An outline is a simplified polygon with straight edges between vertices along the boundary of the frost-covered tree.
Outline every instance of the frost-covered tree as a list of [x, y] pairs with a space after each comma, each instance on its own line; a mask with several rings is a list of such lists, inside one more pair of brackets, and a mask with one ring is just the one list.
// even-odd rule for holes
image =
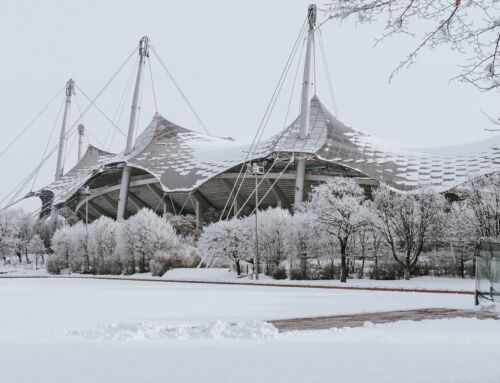
[[35, 267], [37, 270], [38, 266], [38, 258], [41, 257], [42, 263], [43, 265], [45, 262], [44, 257], [46, 253], [47, 250], [43, 241], [40, 237], [39, 235], [35, 234], [31, 239], [28, 244], [28, 251], [35, 256]]
[[70, 247], [70, 238], [68, 230], [62, 228], [54, 232], [51, 242], [51, 246], [53, 253], [49, 258], [47, 262], [47, 268], [50, 273], [59, 274], [61, 270], [69, 267]]
[[[287, 209], [275, 208], [270, 208], [258, 212], [258, 224], [259, 256], [261, 265], [265, 265], [265, 269], [268, 274], [272, 274], [286, 258], [287, 254], [287, 250], [288, 239], [291, 234], [291, 229], [292, 217]], [[252, 228], [254, 233], [255, 218], [253, 215], [242, 219]]]
[[36, 220], [33, 227], [34, 233], [40, 236], [44, 243], [47, 249], [51, 249], [51, 245], [52, 237], [55, 231], [54, 225], [50, 224], [48, 218], [44, 217], [45, 218], [40, 218]]
[[461, 277], [465, 279], [465, 263], [472, 259], [476, 245], [478, 242], [478, 227], [474, 221], [474, 214], [469, 205], [469, 201], [460, 201], [451, 204], [446, 215], [445, 236], [449, 244], [453, 258], [459, 265], [459, 272]]
[[59, 220], [63, 222], [65, 226], [66, 225], [72, 226], [73, 225], [80, 221], [75, 211], [70, 208], [66, 206], [62, 207], [62, 208], [58, 209], [57, 214], [59, 218]]
[[253, 243], [251, 226], [243, 219], [234, 218], [226, 221], [224, 220], [210, 224], [205, 229], [198, 242], [198, 253], [201, 259], [210, 264], [224, 264], [233, 263], [239, 276], [241, 272], [240, 265], [240, 261], [246, 258], [250, 258], [254, 247]]
[[70, 244], [70, 254], [69, 261], [70, 268], [72, 272], [81, 272], [88, 273], [90, 270], [90, 262], [88, 250], [88, 230], [83, 222], [79, 222], [72, 226], [65, 226], [69, 232]]
[[15, 253], [18, 241], [18, 235], [21, 224], [21, 218], [19, 212], [11, 210], [0, 210], [0, 257], [2, 257], [5, 263], [6, 259], [11, 256]]
[[367, 223], [367, 211], [364, 207], [365, 196], [362, 188], [352, 178], [336, 177], [330, 179], [325, 183], [314, 188], [311, 194], [310, 201], [306, 204], [306, 208], [312, 212], [316, 217], [319, 228], [330, 235], [336, 236], [340, 244], [341, 264], [341, 274], [340, 278], [341, 282], [346, 282], [348, 273], [347, 264], [347, 254], [349, 242], [351, 238], [361, 227]]
[[479, 237], [496, 237], [500, 236], [500, 174], [492, 174], [477, 179], [470, 183], [466, 196], [468, 204], [472, 212], [474, 223], [478, 231]]
[[126, 268], [125, 273], [133, 273], [137, 269], [139, 274], [148, 271], [151, 258], [158, 251], [164, 251], [168, 253], [174, 251], [178, 251], [181, 246], [179, 238], [172, 226], [163, 218], [155, 214], [152, 210], [142, 208], [139, 212], [131, 217], [122, 224], [119, 231], [120, 241], [120, 250], [123, 264]]
[[425, 247], [430, 245], [442, 231], [444, 223], [444, 213], [446, 201], [440, 194], [426, 189], [411, 193], [396, 193], [385, 187], [379, 187], [373, 194], [373, 202], [371, 206], [373, 224], [380, 233], [386, 245], [391, 252], [394, 258], [404, 269], [405, 279], [410, 279], [412, 271]]
[[167, 220], [172, 226], [175, 230], [177, 234], [185, 237], [187, 236], [191, 236], [196, 239], [200, 236], [200, 231], [198, 228], [198, 224], [195, 216], [191, 215], [174, 215], [168, 214], [166, 218]]
[[116, 273], [120, 271], [119, 259], [116, 255], [117, 239], [118, 230], [117, 229], [118, 223], [112, 219], [102, 216], [91, 223], [88, 227], [88, 248], [90, 271], [97, 274], [105, 274]]
[[[327, 17], [340, 19], [353, 18], [360, 23], [370, 23], [381, 18], [385, 22], [386, 30], [381, 40], [393, 35], [402, 34], [416, 37], [418, 41], [410, 52], [399, 64], [394, 71], [393, 75], [402, 68], [406, 67], [414, 63], [418, 55], [426, 48], [433, 48], [446, 46], [462, 54], [463, 60], [460, 64], [462, 71], [455, 77], [460, 80], [474, 85], [482, 90], [490, 90], [500, 87], [500, 5], [499, 1], [482, 0], [348, 0], [330, 0], [327, 4], [326, 8]], [[420, 34], [416, 24], [426, 27], [427, 32]]]
[[73, 272], [89, 272], [89, 260], [87, 248], [87, 229], [83, 223], [80, 222], [72, 226], [63, 226], [56, 230], [52, 238], [52, 244], [51, 246], [55, 254], [49, 258], [48, 265], [48, 269], [51, 269], [53, 265], [57, 264], [56, 270], [53, 272], [58, 273], [63, 269], [66, 268]]
[[[310, 277], [309, 272], [309, 262], [314, 259], [318, 261], [323, 258], [327, 258], [333, 262], [334, 254], [333, 247], [338, 245], [337, 241], [332, 241], [335, 237], [318, 229], [316, 222], [316, 217], [310, 211], [296, 212], [288, 224], [287, 237], [287, 248], [289, 264], [289, 268], [292, 278], [292, 269], [294, 278], [307, 279]], [[298, 262], [298, 270], [295, 268]]]

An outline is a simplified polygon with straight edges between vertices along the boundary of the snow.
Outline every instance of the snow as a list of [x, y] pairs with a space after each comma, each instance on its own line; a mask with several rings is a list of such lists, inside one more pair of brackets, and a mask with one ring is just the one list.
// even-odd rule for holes
[[234, 280], [237, 278], [237, 274], [231, 270], [227, 268], [212, 268], [208, 269], [194, 268], [179, 268], [168, 270], [162, 277], [169, 280], [186, 280], [209, 281], [221, 281]]
[[303, 382], [331, 382], [333, 378], [347, 382], [497, 382], [500, 371], [497, 357], [500, 346], [500, 321], [468, 319], [408, 322], [379, 325], [367, 323], [362, 328], [282, 333], [278, 334], [273, 326], [264, 321], [270, 319], [431, 307], [472, 308], [473, 297], [465, 295], [336, 290], [236, 285], [214, 285], [90, 279], [55, 279], [0, 279], [0, 306], [2, 310], [2, 324], [0, 328], [0, 382], [7, 382], [151, 382], [164, 381], [187, 382]]
[[359, 279], [349, 279], [347, 283], [342, 283], [337, 280], [274, 280], [264, 276], [260, 276], [265, 279], [260, 282], [242, 276], [238, 277], [236, 273], [226, 268], [197, 269], [189, 268], [170, 269], [163, 277], [165, 279], [179, 281], [192, 281], [233, 282], [242, 283], [257, 284], [261, 283], [277, 285], [281, 285], [314, 286], [319, 287], [324, 286], [372, 288], [386, 288], [390, 289], [394, 288], [412, 290], [412, 289], [427, 290], [458, 291], [474, 292], [475, 279], [465, 279], [445, 277], [415, 277], [410, 280], [381, 280]]
[[112, 324], [99, 326], [93, 329], [80, 331], [74, 329], [66, 334], [88, 340], [121, 341], [126, 340], [152, 340], [175, 339], [188, 339], [192, 340], [201, 339], [270, 339], [274, 338], [278, 335], [278, 331], [272, 324], [261, 321], [244, 321], [233, 323], [222, 321], [217, 321], [198, 325], [175, 325], [165, 326], [147, 322], [127, 323]]

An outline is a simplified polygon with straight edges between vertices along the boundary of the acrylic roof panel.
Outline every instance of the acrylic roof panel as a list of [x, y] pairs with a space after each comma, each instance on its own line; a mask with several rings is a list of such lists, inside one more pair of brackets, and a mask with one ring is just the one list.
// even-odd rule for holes
[[410, 190], [427, 185], [438, 191], [443, 192], [485, 174], [500, 171], [500, 136], [470, 144], [446, 147], [430, 148], [414, 148], [407, 145], [398, 144], [371, 136], [346, 126], [322, 107], [323, 112], [326, 117], [328, 136], [326, 144], [317, 154], [319, 158], [352, 168], [387, 186], [400, 190]]
[[263, 158], [277, 152], [296, 152], [307, 153], [323, 160], [353, 169], [381, 183], [398, 190], [411, 190], [420, 186], [429, 185], [439, 191], [445, 191], [481, 175], [500, 170], [500, 137], [465, 145], [442, 148], [418, 149], [394, 143], [368, 135], [347, 126], [334, 117], [315, 96], [311, 99], [310, 133], [306, 139], [299, 139], [299, 118], [279, 134], [264, 141], [249, 155], [250, 145], [241, 144], [233, 140], [205, 135], [181, 127], [156, 114], [150, 124], [137, 138], [135, 149], [129, 154], [112, 154], [90, 147], [82, 160], [64, 176], [44, 189], [54, 192], [56, 204], [66, 201], [95, 174], [104, 170], [104, 166], [121, 162], [146, 171], [158, 179], [164, 192], [192, 191], [215, 176], [251, 159]]
[[54, 194], [54, 204], [58, 204], [64, 202], [72, 196], [89, 179], [100, 170], [101, 166], [108, 162], [115, 157], [115, 154], [103, 151], [90, 145], [80, 161], [69, 171], [57, 180], [43, 189], [50, 191]]
[[244, 161], [244, 148], [239, 144], [229, 139], [213, 137], [188, 130], [177, 125], [165, 119], [157, 114], [151, 123], [142, 134], [149, 138], [148, 142], [138, 142], [135, 149], [127, 158], [127, 163], [131, 166], [146, 170], [161, 182], [164, 191], [190, 191], [206, 180]]

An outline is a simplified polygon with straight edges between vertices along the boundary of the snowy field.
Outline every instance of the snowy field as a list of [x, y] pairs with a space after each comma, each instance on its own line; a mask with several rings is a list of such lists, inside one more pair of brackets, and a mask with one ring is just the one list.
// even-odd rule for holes
[[233, 286], [71, 279], [0, 279], [0, 382], [252, 382], [404, 382], [499, 382], [500, 321], [468, 319], [460, 319], [372, 325], [368, 322], [363, 328], [278, 334], [273, 327], [263, 322], [267, 319], [432, 307], [472, 308], [472, 296], [462, 295], [355, 291], [241, 286]]
[[[381, 280], [359, 279], [348, 279], [347, 284], [341, 283], [337, 280], [275, 280], [268, 276], [262, 274], [259, 281], [252, 280], [249, 276], [245, 275], [238, 277], [236, 273], [226, 268], [178, 268], [169, 270], [163, 277], [152, 277], [151, 273], [135, 274], [125, 278], [144, 279], [164, 279], [172, 281], [228, 282], [244, 283], [253, 284], [260, 283], [280, 285], [301, 285], [316, 286], [361, 287], [376, 288], [429, 290], [458, 291], [474, 292], [475, 279], [467, 279], [444, 277], [415, 277], [408, 281], [404, 280]], [[5, 267], [0, 264], [0, 278], [2, 275], [17, 276], [44, 276], [49, 275], [44, 267], [34, 271], [31, 267]], [[72, 274], [71, 277], [89, 277], [85, 275]], [[110, 276], [113, 278], [120, 278], [120, 276]]]

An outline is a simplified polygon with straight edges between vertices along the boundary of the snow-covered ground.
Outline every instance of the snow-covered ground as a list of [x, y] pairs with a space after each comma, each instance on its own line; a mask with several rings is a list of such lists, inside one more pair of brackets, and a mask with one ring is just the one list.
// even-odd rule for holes
[[371, 325], [367, 323], [363, 328], [278, 334], [274, 328], [263, 321], [268, 319], [430, 307], [472, 308], [472, 297], [463, 295], [404, 293], [314, 289], [164, 283], [71, 279], [0, 279], [0, 382], [171, 382], [330, 382], [338, 380], [348, 382], [498, 382], [500, 367], [497, 356], [500, 348], [500, 322], [490, 320], [462, 319]]
[[381, 280], [359, 279], [349, 279], [347, 283], [341, 283], [337, 280], [305, 280], [301, 281], [293, 280], [275, 280], [264, 275], [260, 276], [260, 281], [254, 281], [246, 277], [238, 277], [235, 272], [224, 268], [204, 269], [181, 268], [169, 270], [163, 277], [165, 279], [179, 281], [187, 280], [196, 281], [213, 281], [258, 283], [288, 285], [334, 286], [346, 287], [363, 287], [386, 288], [417, 289], [427, 290], [466, 291], [473, 292], [475, 283], [474, 279], [466, 279], [442, 277], [415, 277], [408, 281], [404, 280]]
[[[136, 274], [129, 276], [124, 276], [123, 278], [165, 280], [176, 281], [188, 281], [237, 283], [260, 284], [258, 283], [281, 285], [294, 285], [323, 286], [385, 288], [429, 290], [458, 291], [474, 292], [475, 279], [466, 279], [442, 277], [415, 277], [408, 281], [404, 280], [381, 280], [359, 279], [349, 279], [346, 284], [341, 283], [337, 280], [307, 280], [303, 281], [291, 280], [275, 280], [265, 275], [261, 275], [259, 281], [252, 280], [249, 276], [243, 275], [238, 277], [234, 271], [226, 268], [181, 268], [169, 270], [162, 278], [156, 277], [152, 277], [150, 273]], [[0, 265], [0, 278], [3, 276], [44, 276], [49, 275], [45, 269], [34, 270], [30, 268], [12, 267], [2, 268]], [[73, 274], [68, 277], [89, 278], [101, 278], [107, 276], [98, 276]], [[109, 276], [113, 278], [122, 278], [119, 276]]]

